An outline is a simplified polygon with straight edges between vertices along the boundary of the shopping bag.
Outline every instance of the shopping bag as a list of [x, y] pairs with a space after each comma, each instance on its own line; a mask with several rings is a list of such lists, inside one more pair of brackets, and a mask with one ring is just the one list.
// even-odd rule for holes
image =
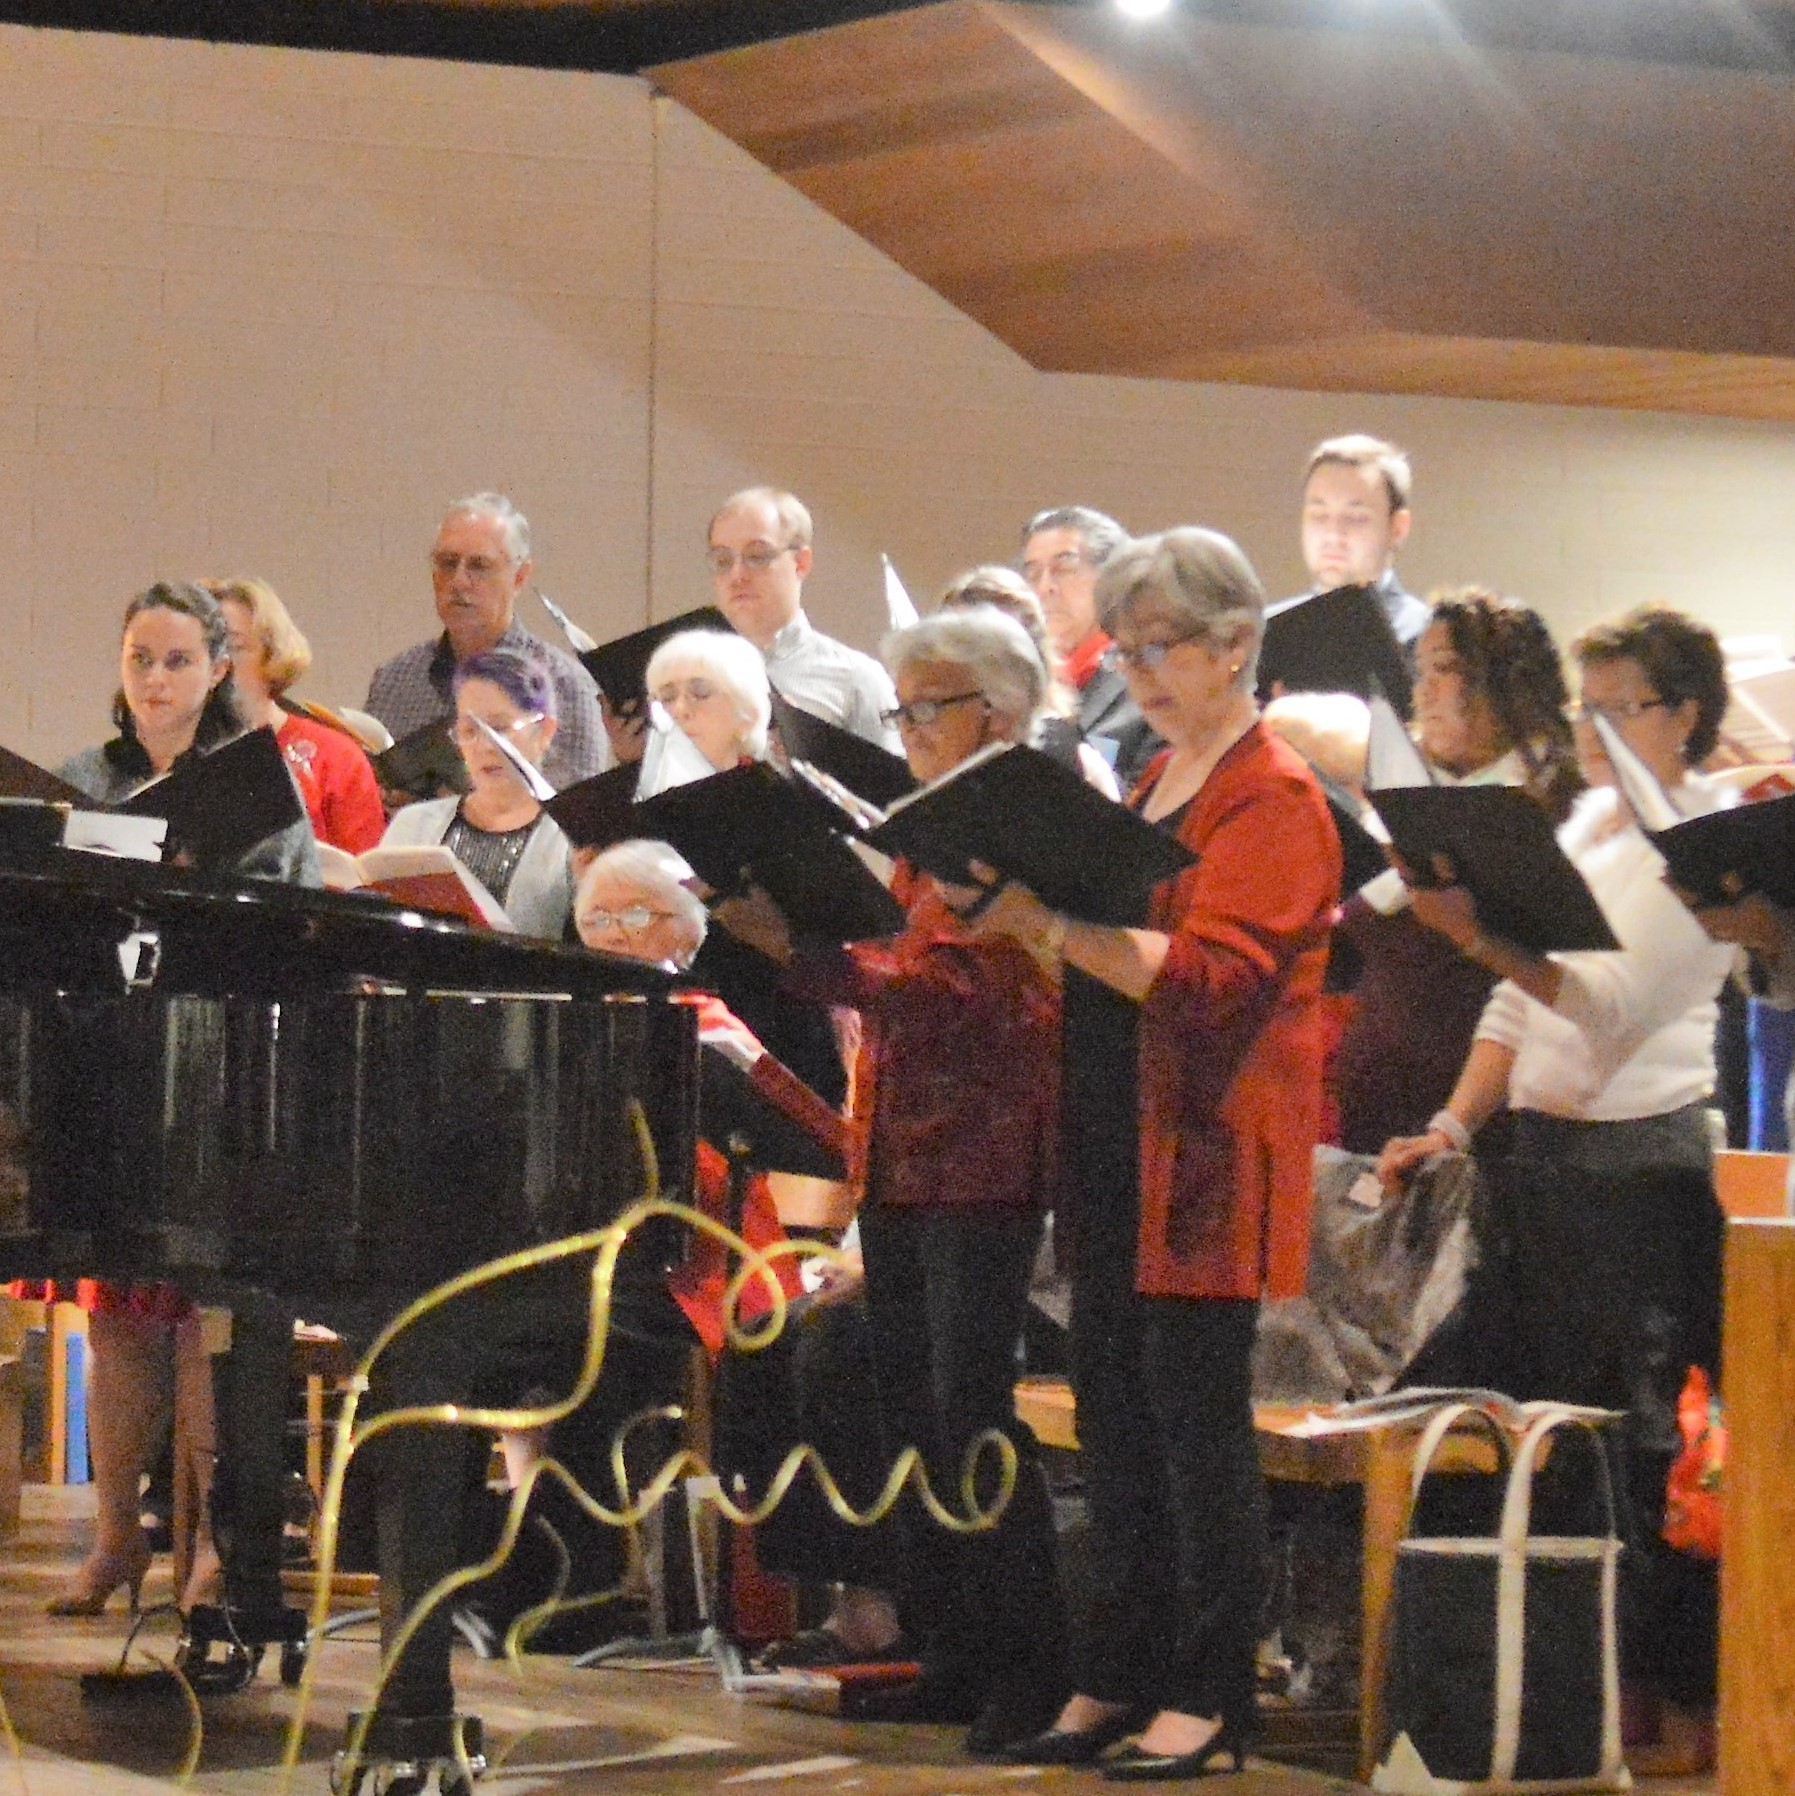
[[[1486, 1408], [1453, 1402], [1432, 1416], [1417, 1445], [1412, 1489], [1417, 1496], [1440, 1444], [1454, 1427], [1473, 1417], [1495, 1438], [1507, 1478], [1496, 1536], [1407, 1537], [1398, 1548], [1387, 1705], [1390, 1743], [1371, 1783], [1383, 1796], [1545, 1796], [1551, 1792], [1625, 1790], [1632, 1786], [1621, 1751], [1616, 1606], [1617, 1561], [1621, 1550], [1607, 1463], [1594, 1431], [1611, 1413], [1548, 1403], [1522, 1406], [1523, 1428], [1509, 1458], [1509, 1434]], [[1537, 1536], [1530, 1531], [1534, 1466], [1547, 1439], [1565, 1428], [1582, 1432], [1596, 1473], [1601, 1531], [1585, 1536]]]

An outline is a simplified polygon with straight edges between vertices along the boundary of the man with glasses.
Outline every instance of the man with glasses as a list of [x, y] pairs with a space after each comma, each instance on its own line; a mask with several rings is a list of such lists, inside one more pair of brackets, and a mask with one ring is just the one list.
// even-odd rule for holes
[[890, 678], [876, 660], [816, 630], [801, 607], [802, 588], [812, 566], [812, 522], [809, 512], [793, 494], [762, 485], [738, 492], [725, 501], [710, 521], [707, 554], [717, 604], [734, 628], [762, 652], [772, 686], [789, 702], [895, 752], [898, 744], [880, 715], [896, 703]]
[[1050, 642], [1064, 676], [1078, 693], [1078, 728], [1114, 766], [1120, 787], [1128, 791], [1163, 744], [1129, 696], [1125, 679], [1095, 612], [1095, 589], [1099, 570], [1130, 538], [1116, 520], [1087, 506], [1068, 506], [1037, 513], [1023, 531], [1021, 572], [1041, 602]]
[[556, 692], [560, 726], [543, 765], [546, 776], [559, 787], [575, 783], [610, 766], [611, 754], [592, 677], [575, 658], [534, 636], [514, 616], [515, 601], [533, 575], [528, 522], [505, 495], [486, 491], [456, 502], [445, 513], [429, 557], [441, 636], [409, 647], [375, 670], [364, 707], [400, 739], [454, 713], [452, 682], [455, 668], [474, 655], [499, 647], [531, 655], [547, 667]]

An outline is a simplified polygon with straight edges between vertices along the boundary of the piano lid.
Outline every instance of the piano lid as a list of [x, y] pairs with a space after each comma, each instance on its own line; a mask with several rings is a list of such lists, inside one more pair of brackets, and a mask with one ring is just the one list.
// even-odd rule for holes
[[659, 996], [685, 982], [658, 968], [576, 947], [470, 928], [453, 920], [411, 911], [372, 894], [329, 892], [85, 854], [58, 852], [36, 870], [0, 869], [0, 989], [119, 990], [125, 980], [119, 949], [134, 936], [154, 935], [154, 954], [134, 954], [138, 979], [160, 990], [287, 996], [322, 990], [347, 990], [370, 981], [404, 989], [600, 997], [617, 991]]

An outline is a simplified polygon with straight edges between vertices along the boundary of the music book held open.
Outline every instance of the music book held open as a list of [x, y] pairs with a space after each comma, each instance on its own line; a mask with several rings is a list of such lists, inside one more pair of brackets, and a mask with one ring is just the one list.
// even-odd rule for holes
[[888, 806], [918, 786], [905, 758], [793, 703], [775, 690], [771, 694], [772, 724], [787, 755], [793, 762], [803, 760], [834, 778], [850, 791], [877, 806]]
[[1412, 684], [1408, 660], [1374, 587], [1350, 586], [1281, 603], [1268, 609], [1258, 671], [1260, 695], [1267, 698], [1276, 690], [1349, 692], [1368, 700], [1380, 690], [1399, 714], [1407, 716], [1412, 708]]
[[183, 757], [168, 773], [148, 782], [114, 808], [125, 813], [167, 820], [164, 859], [180, 856], [202, 870], [226, 871], [265, 838], [306, 819], [306, 810], [272, 729], [258, 726], [208, 751]]
[[469, 782], [466, 769], [453, 735], [455, 719], [446, 715], [408, 734], [383, 751], [370, 756], [381, 788], [408, 796], [413, 802], [468, 791]]
[[636, 808], [640, 835], [667, 841], [685, 858], [705, 884], [724, 897], [738, 894], [757, 883], [767, 891], [796, 933], [834, 943], [883, 937], [903, 928], [904, 912], [847, 838], [854, 826], [845, 810], [831, 819], [813, 792], [801, 789], [764, 762], [753, 762], [677, 787], [642, 801]]
[[982, 749], [945, 775], [888, 806], [884, 821], [866, 832], [868, 841], [883, 853], [902, 856], [943, 881], [964, 886], [981, 883], [970, 869], [975, 862], [994, 868], [1003, 879], [1020, 882], [1053, 909], [1096, 924], [1139, 926], [1146, 922], [1152, 889], [1193, 863], [1193, 856], [1172, 835], [1095, 790], [1077, 771], [1026, 745], [998, 743]]
[[1476, 903], [1480, 923], [1487, 932], [1535, 952], [1618, 949], [1620, 945], [1586, 882], [1559, 845], [1549, 815], [1519, 787], [1469, 786], [1396, 787], [1369, 794], [1393, 844], [1419, 884], [1435, 884], [1435, 856], [1444, 856]]
[[657, 622], [578, 655], [615, 712], [624, 713], [640, 706], [648, 696], [645, 679], [647, 667], [656, 649], [670, 637], [685, 630], [705, 630], [735, 634], [726, 616], [716, 607], [706, 606]]
[[457, 918], [479, 927], [511, 933], [513, 926], [501, 905], [458, 857], [443, 844], [379, 845], [357, 856], [320, 841], [318, 853], [326, 889], [338, 891], [371, 890], [408, 908]]

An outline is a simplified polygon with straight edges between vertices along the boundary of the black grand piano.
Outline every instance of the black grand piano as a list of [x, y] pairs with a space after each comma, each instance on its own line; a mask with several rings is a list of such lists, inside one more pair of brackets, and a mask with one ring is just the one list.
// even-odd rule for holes
[[[492, 1256], [604, 1225], [642, 1193], [644, 1172], [631, 1119], [632, 1099], [646, 1106], [665, 1195], [690, 1200], [698, 1083], [695, 1017], [659, 971], [585, 952], [476, 931], [367, 898], [214, 877], [42, 847], [0, 857], [0, 1276], [168, 1280], [233, 1312], [233, 1346], [220, 1409], [221, 1467], [230, 1480], [223, 1625], [234, 1640], [288, 1642], [303, 1619], [283, 1607], [279, 1584], [284, 1417], [292, 1319], [303, 1314], [362, 1344], [411, 1297]], [[505, 1401], [492, 1370], [585, 1326], [587, 1266], [565, 1263], [443, 1312], [377, 1368], [372, 1403]], [[384, 1639], [414, 1600], [455, 1564], [463, 1442], [441, 1429], [413, 1429], [378, 1444], [376, 1496]], [[391, 1788], [423, 1788], [433, 1766], [448, 1791], [479, 1761], [478, 1722], [455, 1714], [449, 1671], [450, 1617], [421, 1628], [383, 1692], [363, 1760], [340, 1767], [332, 1782], [356, 1788], [369, 1761], [401, 1771]], [[619, 1283], [657, 1289], [684, 1244], [664, 1221], [631, 1243]]]

